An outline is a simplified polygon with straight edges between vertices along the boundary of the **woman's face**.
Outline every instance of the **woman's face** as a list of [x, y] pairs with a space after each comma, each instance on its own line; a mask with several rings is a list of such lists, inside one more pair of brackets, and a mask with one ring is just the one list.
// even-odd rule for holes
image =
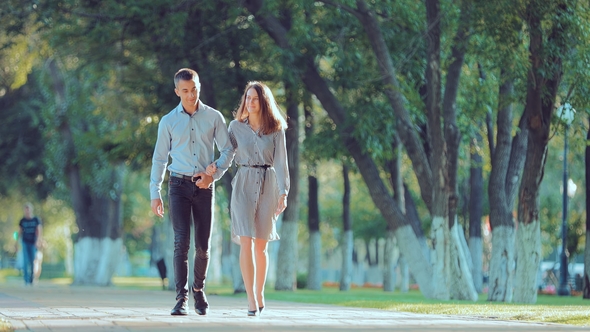
[[253, 88], [249, 88], [246, 95], [246, 100], [245, 104], [246, 104], [247, 111], [251, 114], [259, 113], [260, 111], [260, 104], [259, 97], [257, 91]]

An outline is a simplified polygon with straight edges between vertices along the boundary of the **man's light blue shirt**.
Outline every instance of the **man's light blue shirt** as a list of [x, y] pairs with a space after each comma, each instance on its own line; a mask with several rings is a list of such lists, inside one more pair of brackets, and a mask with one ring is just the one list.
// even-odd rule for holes
[[206, 105], [199, 101], [197, 110], [191, 115], [185, 112], [181, 103], [161, 119], [158, 129], [158, 135], [152, 160], [152, 166], [150, 180], [150, 193], [151, 199], [161, 198], [161, 188], [170, 155], [173, 159], [168, 167], [169, 171], [189, 176], [206, 170], [207, 166], [213, 162], [215, 156], [214, 143], [220, 152], [220, 156], [216, 161], [217, 170], [213, 177], [214, 181], [219, 179], [227, 170], [233, 158], [234, 154], [224, 117], [220, 112]]

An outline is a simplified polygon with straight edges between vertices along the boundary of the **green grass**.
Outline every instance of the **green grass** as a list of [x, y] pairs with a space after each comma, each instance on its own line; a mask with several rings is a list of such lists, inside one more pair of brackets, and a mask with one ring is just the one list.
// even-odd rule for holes
[[[330, 287], [324, 287], [321, 291], [299, 290], [292, 292], [279, 292], [272, 289], [267, 289], [265, 295], [266, 299], [306, 303], [339, 305], [344, 306], [428, 314], [451, 315], [503, 320], [511, 320], [565, 324], [581, 326], [590, 326], [590, 300], [585, 300], [580, 296], [563, 297], [550, 295], [539, 295], [537, 303], [533, 305], [491, 302], [487, 302], [487, 294], [481, 294], [477, 302], [461, 301], [443, 301], [427, 299], [418, 291], [411, 291], [407, 293], [395, 292], [384, 292], [380, 289], [370, 288], [354, 288], [346, 292], [341, 292], [338, 288]], [[208, 286], [209, 292], [214, 292], [220, 295], [228, 296], [245, 297], [245, 294], [233, 294], [233, 290], [227, 287], [212, 287]]]
[[6, 278], [15, 278], [19, 276], [19, 271], [15, 269], [0, 269], [0, 282], [4, 282], [8, 279]]
[[427, 299], [418, 291], [385, 293], [381, 289], [363, 288], [356, 288], [346, 292], [342, 292], [335, 288], [324, 287], [321, 291], [299, 290], [295, 292], [277, 292], [269, 289], [265, 294], [268, 299], [298, 302], [331, 304], [354, 307], [369, 308], [426, 314], [437, 314], [487, 318], [503, 320], [515, 320], [565, 324], [583, 326], [590, 326], [590, 300], [585, 300], [580, 296], [575, 296], [564, 297], [548, 295], [539, 295], [537, 303], [533, 305], [528, 305], [508, 303], [488, 302], [486, 294], [481, 294], [477, 302], [461, 301], [443, 301]]

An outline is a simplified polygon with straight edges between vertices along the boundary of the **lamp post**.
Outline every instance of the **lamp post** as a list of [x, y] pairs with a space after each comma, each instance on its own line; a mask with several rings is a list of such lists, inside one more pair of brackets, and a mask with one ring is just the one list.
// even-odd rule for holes
[[558, 111], [558, 115], [565, 125], [564, 148], [563, 163], [564, 161], [563, 172], [563, 202], [562, 225], [562, 245], [560, 267], [560, 282], [558, 290], [558, 295], [563, 296], [570, 296], [570, 290], [567, 282], [568, 272], [568, 258], [566, 254], [567, 248], [567, 242], [566, 238], [567, 234], [567, 218], [568, 196], [572, 197], [576, 189], [575, 184], [571, 186], [572, 188], [568, 190], [568, 185], [570, 180], [568, 181], [567, 156], [568, 146], [568, 131], [569, 127], [573, 121], [575, 110], [568, 102], [566, 104], [559, 107]]

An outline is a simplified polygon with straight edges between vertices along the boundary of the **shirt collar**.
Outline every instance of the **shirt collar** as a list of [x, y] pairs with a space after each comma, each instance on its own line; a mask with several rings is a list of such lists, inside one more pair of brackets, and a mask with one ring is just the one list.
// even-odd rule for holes
[[[189, 115], [190, 115], [184, 108], [182, 104], [182, 102], [181, 101], [177, 107], [179, 113], [183, 113]], [[201, 101], [199, 100], [197, 108], [195, 112], [193, 115], [197, 113], [202, 109], [203, 105]]]

